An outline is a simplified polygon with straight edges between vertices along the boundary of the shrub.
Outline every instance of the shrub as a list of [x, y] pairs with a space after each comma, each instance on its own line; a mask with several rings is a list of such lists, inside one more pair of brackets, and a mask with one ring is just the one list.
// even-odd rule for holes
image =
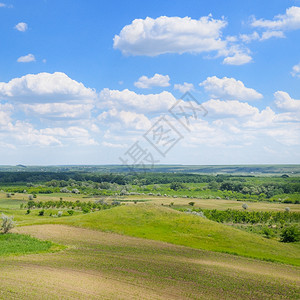
[[38, 213], [39, 216], [44, 216], [44, 210], [39, 211], [39, 215]]
[[31, 210], [29, 209], [27, 209], [26, 213], [27, 215], [30, 214]]
[[70, 216], [71, 216], [75, 213], [74, 212], [73, 210], [69, 210], [67, 211]]
[[6, 216], [5, 214], [2, 214], [1, 218], [2, 220], [1, 230], [2, 230], [4, 234], [5, 234], [15, 226], [15, 222], [13, 221], [13, 217]]
[[174, 190], [175, 191], [182, 189], [186, 188], [185, 187], [185, 185], [183, 183], [179, 182], [172, 182], [170, 185], [170, 189]]
[[89, 213], [90, 211], [90, 209], [86, 207], [85, 206], [82, 210], [83, 213]]
[[70, 193], [72, 192], [65, 187], [64, 186], [61, 190], [60, 188], [60, 192], [63, 193]]
[[263, 235], [267, 238], [269, 238], [273, 236], [274, 235], [272, 230], [268, 227], [264, 227], [262, 230]]
[[190, 202], [188, 203], [190, 206], [194, 206], [195, 202]]
[[245, 202], [242, 206], [243, 209], [247, 210], [248, 208], [248, 206]]
[[33, 200], [29, 200], [31, 201], [28, 201], [27, 205], [28, 209], [33, 208], [35, 206], [35, 202]]
[[290, 226], [283, 229], [280, 236], [281, 237], [280, 241], [283, 242], [296, 242], [300, 240], [300, 233], [298, 228], [294, 225], [295, 226]]

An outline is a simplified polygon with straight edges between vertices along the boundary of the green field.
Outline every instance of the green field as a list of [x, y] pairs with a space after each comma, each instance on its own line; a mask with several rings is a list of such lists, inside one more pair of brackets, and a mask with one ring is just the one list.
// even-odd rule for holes
[[52, 242], [48, 241], [41, 241], [37, 239], [27, 235], [15, 234], [7, 233], [9, 234], [0, 234], [0, 256], [7, 255], [14, 255], [18, 254], [19, 255], [31, 253], [39, 253], [51, 251], [55, 249], [60, 249], [60, 246], [55, 246]]

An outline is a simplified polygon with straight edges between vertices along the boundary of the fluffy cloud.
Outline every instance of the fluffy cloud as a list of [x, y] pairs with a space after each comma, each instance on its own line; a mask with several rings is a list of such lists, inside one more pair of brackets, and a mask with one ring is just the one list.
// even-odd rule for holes
[[248, 63], [253, 59], [249, 54], [249, 50], [245, 48], [243, 50], [237, 43], [237, 37], [229, 36], [222, 39], [222, 30], [227, 26], [227, 22], [223, 19], [214, 19], [210, 16], [204, 16], [197, 20], [189, 17], [179, 18], [181, 17], [172, 17], [162, 16], [155, 19], [148, 17], [145, 19], [134, 19], [130, 25], [126, 25], [121, 31], [119, 35], [115, 35], [114, 40], [114, 48], [120, 50], [125, 55], [136, 55], [155, 56], [167, 53], [194, 53], [215, 52], [215, 57], [225, 56], [223, 64], [240, 65]]
[[239, 36], [242, 41], [246, 43], [249, 43], [255, 40], [262, 41], [267, 40], [273, 37], [280, 38], [284, 38], [285, 36], [283, 32], [284, 31], [270, 31], [270, 30], [262, 33], [261, 36], [255, 31], [251, 34], [242, 34]]
[[2, 126], [6, 126], [11, 120], [11, 115], [13, 108], [13, 106], [9, 104], [1, 104], [0, 102], [0, 130]]
[[15, 29], [19, 31], [24, 32], [28, 29], [28, 27], [27, 23], [22, 22], [18, 23], [15, 27]]
[[35, 56], [32, 54], [27, 54], [29, 55], [22, 56], [17, 59], [17, 63], [18, 62], [26, 63], [35, 61]]
[[117, 90], [111, 90], [106, 88], [101, 91], [100, 96], [100, 100], [98, 104], [98, 108], [106, 108], [110, 109], [115, 108], [119, 110], [123, 110], [128, 111], [132, 110], [136, 112], [148, 113], [161, 112], [166, 112], [176, 101], [175, 97], [170, 93], [165, 91], [161, 93], [157, 94], [138, 94], [134, 92], [127, 89], [121, 91]]
[[259, 110], [255, 107], [251, 106], [247, 103], [243, 103], [235, 100], [233, 101], [222, 101], [217, 99], [217, 100], [212, 99], [202, 104], [208, 110], [210, 118], [211, 117], [241, 117], [250, 116], [255, 114], [259, 112]]
[[283, 32], [284, 31], [265, 31], [267, 32], [263, 32], [261, 37], [260, 40], [262, 41], [267, 40], [273, 37], [280, 38], [284, 38], [285, 36]]
[[244, 124], [245, 127], [256, 128], [265, 128], [270, 127], [275, 120], [276, 115], [274, 111], [269, 107], [266, 107], [265, 109], [260, 112], [258, 110], [256, 114], [255, 114], [249, 119]]
[[83, 84], [69, 78], [66, 74], [59, 72], [49, 73], [30, 74], [17, 78], [13, 79], [7, 83], [3, 82], [0, 82], [0, 97], [7, 100], [11, 100], [21, 102], [41, 103], [54, 102], [76, 101], [85, 102], [90, 101], [96, 97], [96, 92], [90, 88], [86, 88]]
[[148, 17], [145, 19], [134, 19], [131, 24], [124, 27], [119, 34], [114, 37], [114, 48], [121, 50], [124, 55], [139, 55], [154, 56], [166, 53], [197, 53], [213, 51], [221, 49], [225, 47], [226, 43], [221, 40], [221, 31], [228, 24], [224, 19], [217, 20], [209, 16], [201, 17], [198, 21], [189, 17], [179, 18], [181, 17], [170, 17], [162, 16], [155, 19]]
[[58, 103], [37, 103], [35, 104], [24, 104], [20, 106], [27, 114], [34, 115], [41, 118], [52, 119], [89, 119], [90, 115], [93, 105], [89, 104], [80, 104]]
[[223, 61], [224, 64], [233, 65], [242, 65], [248, 63], [252, 61], [252, 57], [247, 54], [243, 53], [236, 53], [235, 55], [230, 57], [226, 57]]
[[164, 75], [158, 74], [156, 73], [153, 77], [149, 78], [146, 76], [141, 76], [138, 80], [138, 81], [134, 83], [135, 86], [139, 88], [145, 89], [155, 87], [155, 86], [162, 87], [166, 87], [170, 85], [169, 80], [170, 82], [170, 78], [168, 75]]
[[223, 64], [232, 65], [242, 65], [248, 63], [252, 61], [252, 57], [250, 55], [250, 50], [238, 44], [234, 43], [230, 43], [228, 42], [227, 46], [224, 48], [218, 51], [218, 56], [224, 56]]
[[184, 82], [183, 84], [174, 84], [174, 88], [175, 90], [179, 90], [181, 93], [185, 93], [194, 89], [194, 85], [191, 83]]
[[41, 134], [54, 137], [58, 139], [64, 140], [70, 143], [74, 143], [80, 145], [96, 145], [98, 144], [93, 138], [92, 139], [88, 130], [84, 128], [75, 126], [70, 126], [72, 127], [64, 128], [49, 128], [41, 129], [40, 132]]
[[90, 132], [86, 129], [78, 126], [74, 126], [63, 128], [56, 127], [48, 128], [37, 129], [34, 125], [24, 121], [19, 121], [13, 122], [10, 121], [6, 124], [2, 126], [0, 122], [0, 139], [6, 141], [9, 145], [28, 146], [33, 146], [42, 147], [55, 146], [74, 145], [72, 144], [81, 145], [95, 145], [98, 143], [90, 136]]
[[267, 29], [272, 30], [292, 30], [299, 29], [300, 27], [300, 7], [296, 7], [294, 6], [287, 9], [285, 14], [280, 14], [274, 17], [273, 20], [258, 19], [258, 20], [254, 17], [251, 23], [252, 27], [258, 27]]
[[291, 71], [292, 76], [296, 77], [300, 77], [300, 63], [299, 63], [295, 65], [294, 65], [292, 69], [292, 73]]
[[204, 87], [205, 91], [210, 93], [211, 97], [216, 98], [231, 99], [235, 99], [243, 101], [261, 99], [263, 96], [254, 89], [245, 87], [242, 81], [231, 78], [223, 77], [222, 79], [215, 76], [209, 77], [199, 85]]
[[239, 38], [244, 42], [246, 43], [250, 43], [251, 41], [260, 39], [260, 38], [259, 34], [255, 31], [253, 33], [249, 34], [240, 34]]
[[300, 100], [298, 100], [292, 99], [288, 93], [282, 91], [278, 91], [274, 93], [275, 99], [275, 105], [279, 108], [285, 111], [295, 112], [296, 111], [300, 111]]
[[118, 129], [122, 129], [127, 128], [125, 129], [145, 130], [150, 128], [151, 127], [151, 123], [148, 118], [144, 115], [142, 114], [138, 114], [134, 112], [126, 111], [120, 111], [120, 112], [115, 109], [113, 109], [106, 112], [101, 113], [98, 117], [98, 120], [106, 124], [111, 124], [115, 127], [117, 124]]

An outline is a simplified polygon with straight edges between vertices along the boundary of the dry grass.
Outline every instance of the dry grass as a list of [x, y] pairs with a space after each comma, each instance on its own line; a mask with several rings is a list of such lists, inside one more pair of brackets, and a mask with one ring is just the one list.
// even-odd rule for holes
[[[150, 203], [159, 205], [163, 204], [168, 205], [173, 202], [175, 206], [176, 205], [188, 205], [189, 202], [195, 202], [195, 207], [205, 209], [212, 209], [225, 210], [229, 208], [232, 209], [243, 210], [242, 205], [245, 202], [241, 201], [220, 199], [207, 199], [175, 198], [169, 197], [147, 196], [126, 196], [122, 199], [127, 200], [133, 200], [128, 203], [133, 203], [133, 201], [139, 199], [144, 200], [149, 200], [145, 203]], [[249, 206], [248, 210], [259, 211], [284, 211], [285, 207], [290, 207], [291, 211], [300, 212], [300, 204], [275, 203], [269, 202], [247, 202], [248, 206]]]
[[[88, 197], [83, 195], [67, 194], [38, 194], [36, 201], [58, 201], [61, 197], [67, 201], [74, 201], [78, 200], [83, 201], [95, 201], [95, 199], [103, 198], [110, 202], [111, 200], [116, 198], [122, 201], [123, 200], [130, 201], [126, 203], [134, 204], [133, 203], [134, 200], [147, 200], [146, 203], [150, 203], [159, 205], [163, 204], [168, 205], [172, 202], [176, 205], [188, 205], [189, 202], [195, 202], [195, 207], [199, 207], [205, 209], [215, 209], [224, 210], [229, 208], [234, 209], [242, 210], [242, 201], [219, 199], [201, 199], [181, 198], [163, 197], [143, 195], [127, 196], [121, 196], [115, 197], [109, 196], [105, 197], [101, 196], [97, 197]], [[290, 207], [291, 211], [300, 212], [300, 204], [275, 203], [269, 202], [247, 202], [249, 210], [268, 211], [284, 211], [285, 207]], [[11, 199], [20, 201], [15, 208], [19, 207], [22, 201], [27, 202], [28, 200], [28, 195], [17, 193], [10, 198], [5, 202], [7, 202]], [[0, 199], [6, 199], [6, 193], [0, 193]], [[1, 207], [6, 207], [2, 202]]]

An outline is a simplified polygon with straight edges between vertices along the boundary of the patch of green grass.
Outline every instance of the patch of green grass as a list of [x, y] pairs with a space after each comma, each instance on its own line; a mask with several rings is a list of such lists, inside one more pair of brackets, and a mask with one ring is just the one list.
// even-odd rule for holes
[[0, 206], [1, 208], [14, 209], [19, 208], [22, 203], [24, 204], [28, 202], [25, 200], [18, 199], [4, 198], [5, 199], [0, 199]]
[[28, 235], [11, 233], [6, 234], [0, 234], [0, 256], [7, 255], [25, 254], [32, 253], [36, 253], [53, 251], [58, 250], [61, 246], [56, 245], [49, 241], [42, 241], [32, 237]]
[[300, 243], [285, 244], [275, 241], [265, 239], [257, 235], [249, 233], [193, 215], [190, 215], [167, 208], [139, 204], [141, 205], [122, 206], [110, 210], [98, 212], [66, 218], [60, 218], [52, 222], [94, 229], [149, 239], [162, 241], [195, 248], [227, 253], [256, 258], [269, 261], [274, 261], [296, 265], [300, 265], [299, 252], [300, 254]]

